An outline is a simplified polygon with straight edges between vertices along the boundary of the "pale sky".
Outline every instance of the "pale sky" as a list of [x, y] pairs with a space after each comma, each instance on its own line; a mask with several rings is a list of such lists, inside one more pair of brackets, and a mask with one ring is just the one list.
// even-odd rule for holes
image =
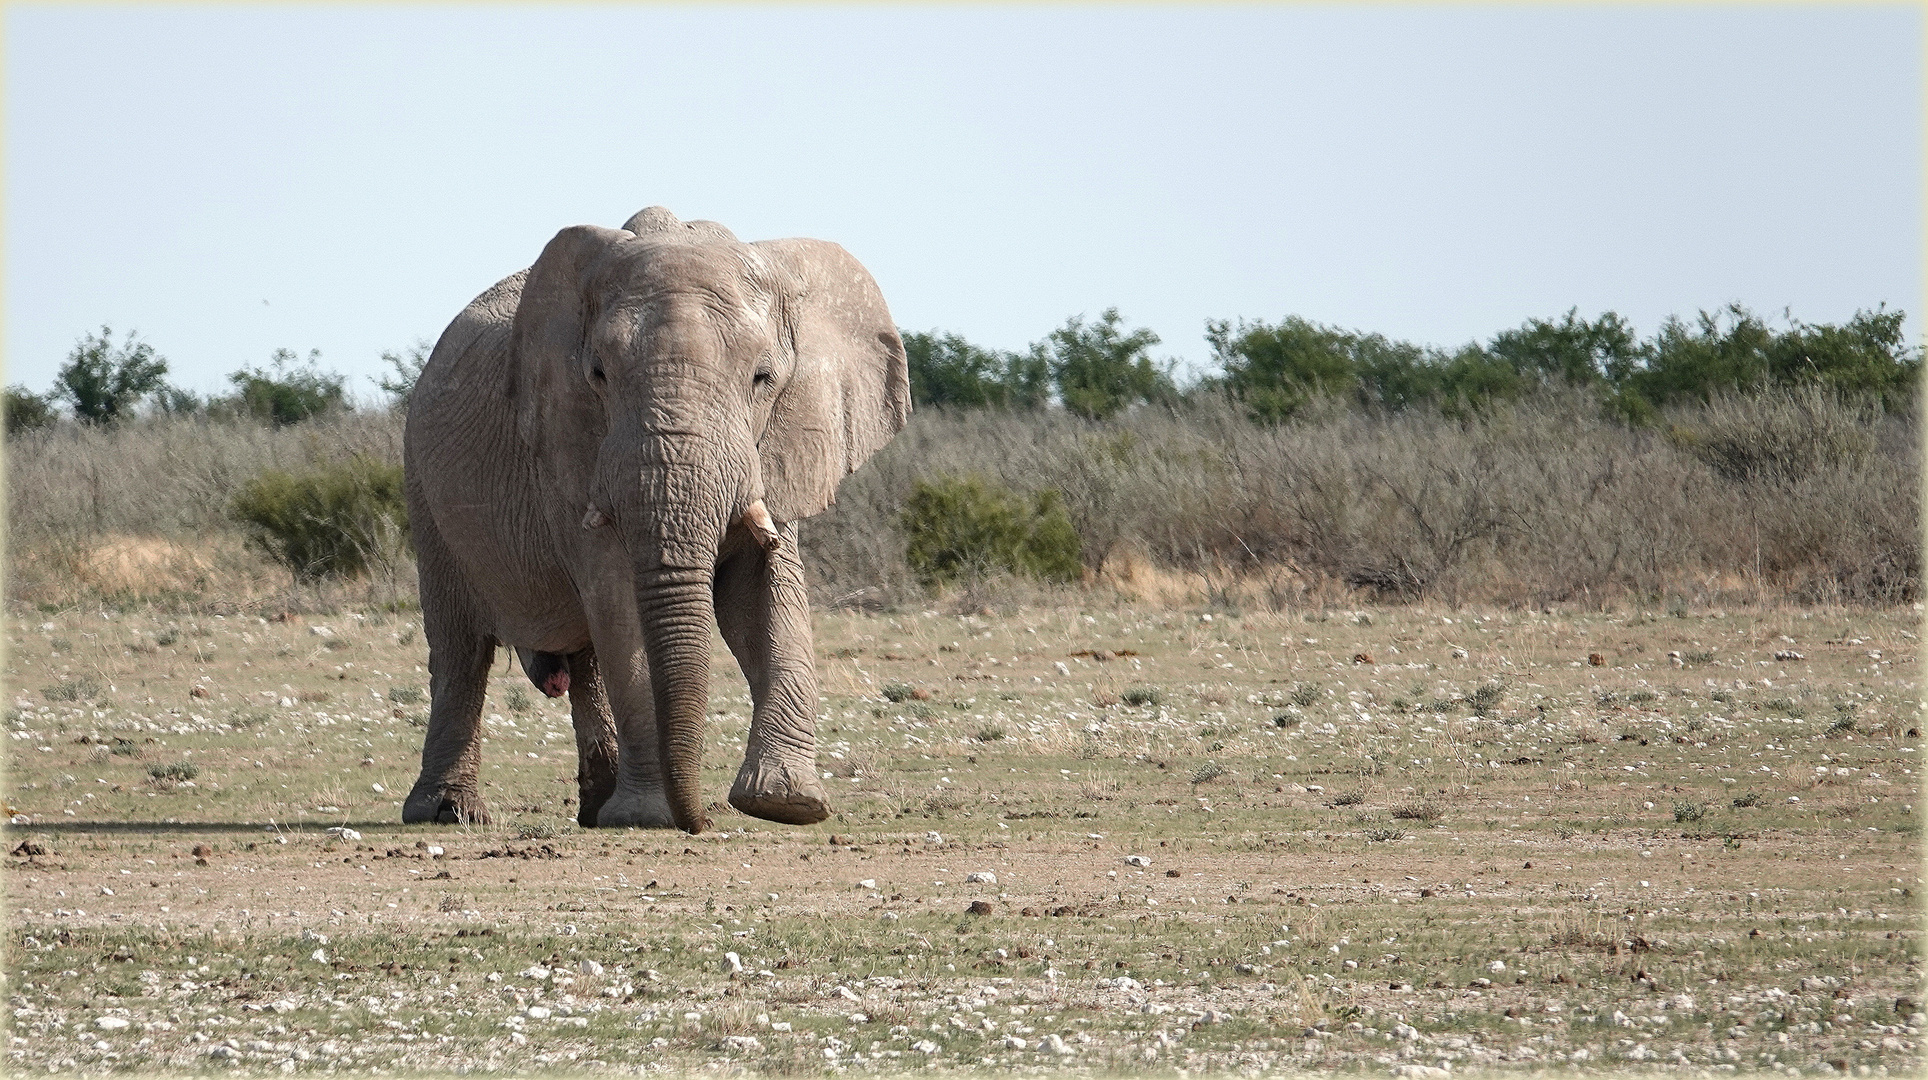
[[434, 337], [475, 293], [530, 262], [558, 228], [585, 222], [613, 226], [652, 203], [728, 225], [745, 239], [808, 235], [840, 242], [872, 269], [901, 327], [956, 331], [983, 345], [1019, 350], [1066, 320], [1111, 306], [1164, 338], [1156, 353], [1201, 366], [1207, 318], [1305, 318], [1451, 347], [1536, 317], [1618, 310], [1647, 334], [1665, 317], [1734, 302], [1825, 323], [1882, 303], [1907, 310], [1916, 340], [1923, 297], [1923, 15], [1919, 5], [1526, 6], [620, 6], [103, 6], [10, 4], [5, 8], [5, 379], [43, 391], [79, 336], [102, 325], [136, 330], [172, 363], [174, 382], [206, 392], [280, 348], [312, 350], [371, 396], [380, 352]]

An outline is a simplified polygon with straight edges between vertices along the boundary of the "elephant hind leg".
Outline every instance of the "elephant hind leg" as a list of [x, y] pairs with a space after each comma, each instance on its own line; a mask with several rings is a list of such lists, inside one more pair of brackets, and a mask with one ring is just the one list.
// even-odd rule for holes
[[579, 825], [593, 828], [597, 823], [597, 815], [616, 787], [619, 752], [615, 722], [592, 646], [566, 656], [566, 687], [569, 697], [578, 753]]
[[403, 805], [403, 823], [488, 823], [489, 817], [478, 787], [481, 728], [487, 681], [495, 656], [496, 640], [476, 613], [476, 604], [454, 568], [454, 561], [435, 530], [431, 517], [411, 498], [421, 576], [424, 636], [428, 645], [431, 701], [428, 728], [422, 754], [422, 772]]
[[423, 748], [421, 774], [404, 803], [403, 822], [487, 823], [490, 819], [478, 787], [480, 732], [487, 680], [495, 653], [494, 638], [478, 634], [430, 634], [431, 703], [428, 729]]

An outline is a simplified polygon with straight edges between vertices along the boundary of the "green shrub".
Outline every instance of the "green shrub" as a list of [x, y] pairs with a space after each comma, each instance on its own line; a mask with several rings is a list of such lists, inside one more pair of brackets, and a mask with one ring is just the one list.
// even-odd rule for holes
[[50, 426], [56, 422], [57, 416], [52, 399], [47, 396], [33, 393], [21, 385], [7, 386], [4, 391], [4, 411], [5, 433], [10, 436]]
[[198, 776], [198, 767], [190, 762], [178, 762], [166, 764], [157, 763], [149, 766], [148, 773], [152, 779], [176, 782], [189, 781]]
[[1127, 689], [1120, 694], [1120, 699], [1126, 704], [1132, 706], [1155, 706], [1163, 703], [1163, 695], [1161, 690], [1155, 687], [1136, 686]]
[[103, 687], [99, 681], [90, 677], [83, 676], [78, 678], [63, 681], [43, 689], [43, 695], [48, 701], [67, 702], [77, 702], [94, 699], [102, 693]]
[[911, 699], [915, 693], [915, 688], [908, 684], [900, 683], [891, 683], [883, 686], [880, 691], [881, 695], [887, 700], [893, 703], [899, 703]]
[[1468, 701], [1475, 714], [1481, 717], [1487, 716], [1499, 703], [1504, 694], [1504, 686], [1498, 683], [1489, 683], [1479, 686], [1470, 696]]
[[913, 572], [928, 589], [963, 579], [978, 579], [1000, 570], [1048, 581], [1074, 581], [1081, 575], [1080, 542], [1056, 490], [1046, 489], [1028, 497], [979, 477], [946, 477], [917, 483], [898, 520], [907, 540], [906, 557]]
[[305, 363], [296, 364], [294, 352], [285, 348], [276, 350], [268, 367], [243, 368], [228, 376], [236, 388], [234, 404], [238, 411], [270, 422], [278, 426], [292, 424], [322, 413], [347, 408], [344, 375], [319, 370], [319, 351], [311, 351]]
[[1674, 800], [1672, 806], [1674, 820], [1678, 823], [1689, 823], [1699, 821], [1704, 817], [1707, 809], [1705, 804], [1696, 801], [1686, 800]]
[[1315, 684], [1302, 684], [1295, 687], [1290, 696], [1290, 700], [1296, 705], [1303, 707], [1309, 707], [1317, 702], [1323, 694], [1322, 689]]
[[389, 689], [387, 697], [390, 701], [399, 705], [419, 704], [425, 700], [426, 694], [421, 688], [409, 686], [396, 686]]
[[354, 577], [365, 573], [372, 565], [393, 558], [406, 542], [407, 520], [401, 467], [359, 455], [348, 460], [298, 474], [269, 469], [248, 482], [230, 503], [230, 514], [248, 529], [249, 542], [304, 581], [330, 576]]

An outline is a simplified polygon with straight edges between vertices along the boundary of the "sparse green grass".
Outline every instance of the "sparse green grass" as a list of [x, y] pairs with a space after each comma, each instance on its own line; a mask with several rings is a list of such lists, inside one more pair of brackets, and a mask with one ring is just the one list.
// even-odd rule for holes
[[[816, 632], [821, 662], [817, 763], [836, 813], [814, 828], [753, 821], [721, 805], [741, 758], [752, 703], [718, 643], [702, 785], [716, 829], [704, 834], [575, 828], [575, 758], [566, 709], [513, 709], [518, 672], [499, 656], [490, 688], [509, 708], [484, 718], [482, 778], [494, 825], [400, 826], [400, 802], [419, 765], [423, 644], [407, 614], [321, 617], [358, 644], [329, 652], [303, 626], [163, 613], [14, 613], [9, 661], [40, 685], [95, 678], [94, 696], [14, 707], [10, 803], [33, 823], [14, 829], [10, 888], [15, 1070], [278, 1073], [282, 1071], [556, 1072], [739, 1069], [752, 1075], [961, 1070], [1095, 1074], [1387, 1072], [1407, 1042], [1467, 1073], [1496, 1068], [1615, 1074], [1684, 1053], [1689, 1068], [1912, 1068], [1914, 1052], [1881, 1045], [1898, 996], [1919, 997], [1917, 778], [1911, 613], [1875, 614], [1847, 635], [1798, 614], [1585, 615], [1383, 609], [1328, 618], [1097, 609], [1000, 616], [818, 612]], [[1809, 652], [1798, 685], [1757, 686], [1758, 643], [1785, 632]], [[1060, 674], [1053, 661], [1098, 644], [1136, 658]], [[1665, 658], [1698, 640], [1716, 659], [1681, 676]], [[122, 648], [179, 622], [175, 653]], [[1605, 643], [1632, 660], [1615, 668], [1570, 666]], [[1509, 691], [1482, 716], [1477, 697], [1499, 672]], [[1814, 702], [1821, 719], [1795, 717], [1766, 694]], [[1837, 656], [1807, 641], [1850, 636], [1870, 643]], [[1477, 663], [1449, 653], [1478, 633]], [[880, 686], [935, 690], [882, 701]], [[97, 1027], [125, 1008], [128, 1030]], [[230, 1065], [208, 1054], [232, 1036]], [[1402, 1022], [1424, 1038], [1385, 1039]]]

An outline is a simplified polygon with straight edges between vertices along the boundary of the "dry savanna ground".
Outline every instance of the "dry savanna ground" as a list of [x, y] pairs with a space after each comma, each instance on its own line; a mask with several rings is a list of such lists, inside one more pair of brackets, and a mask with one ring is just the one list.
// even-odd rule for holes
[[[282, 619], [67, 608], [9, 615], [9, 1072], [693, 1071], [795, 1073], [985, 1069], [1102, 1074], [1346, 1069], [1371, 1075], [1442, 1076], [1451, 1071], [1913, 1074], [1921, 1058], [1916, 612], [1772, 610], [1561, 614], [1390, 609], [1251, 615], [1124, 610], [819, 615], [822, 765], [839, 811], [821, 827], [784, 828], [719, 809], [712, 834], [577, 830], [568, 715], [503, 666], [492, 685], [484, 768], [494, 825], [401, 827], [398, 802], [414, 775], [426, 702], [418, 616], [375, 611]], [[720, 800], [741, 752], [749, 698], [719, 645], [706, 784]]]

